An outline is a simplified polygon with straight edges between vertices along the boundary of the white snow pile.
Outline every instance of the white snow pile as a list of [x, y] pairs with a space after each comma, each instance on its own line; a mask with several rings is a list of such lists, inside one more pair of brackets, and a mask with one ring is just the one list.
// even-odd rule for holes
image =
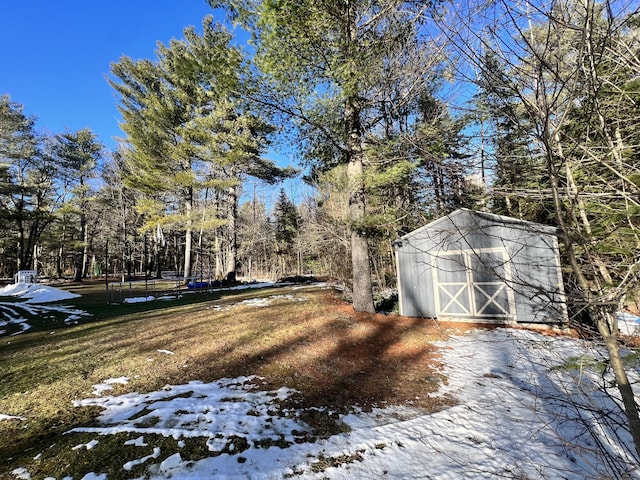
[[[458, 401], [453, 407], [431, 414], [409, 407], [391, 407], [339, 416], [338, 421], [350, 426], [350, 431], [321, 439], [310, 437], [311, 427], [305, 423], [302, 411], [284, 408], [282, 402], [295, 392], [287, 388], [271, 391], [258, 391], [255, 376], [206, 383], [196, 381], [145, 394], [132, 393], [76, 401], [78, 407], [99, 406], [104, 409], [98, 419], [99, 426], [77, 428], [71, 432], [89, 432], [99, 437], [120, 432], [131, 432], [130, 448], [146, 447], [133, 459], [112, 460], [122, 462], [123, 474], [135, 465], [144, 465], [149, 479], [201, 479], [240, 478], [261, 479], [302, 478], [359, 479], [388, 478], [417, 479], [485, 479], [489, 478], [530, 479], [565, 479], [640, 478], [640, 472], [618, 398], [608, 373], [602, 373], [606, 360], [605, 351], [588, 342], [564, 337], [550, 337], [520, 329], [477, 330], [438, 343], [446, 382], [436, 395], [450, 395]], [[187, 441], [204, 441], [212, 456], [198, 461], [184, 461], [181, 451]], [[157, 435], [177, 439], [176, 447], [171, 449], [154, 445]], [[629, 360], [629, 372], [635, 389], [639, 378], [638, 363]], [[101, 472], [92, 472], [88, 478], [104, 478]], [[82, 455], [92, 455], [87, 442]]]
[[27, 300], [20, 302], [0, 302], [0, 335], [15, 335], [23, 333], [32, 328], [31, 319], [36, 318], [41, 322], [51, 322], [51, 324], [61, 321], [66, 325], [73, 325], [78, 324], [81, 318], [90, 316], [87, 312], [68, 305], [56, 304], [52, 305], [48, 303], [79, 297], [79, 295], [60, 289], [40, 284], [12, 284], [0, 289], [0, 296], [11, 296]]
[[12, 296], [29, 299], [25, 302], [27, 303], [36, 304], [54, 302], [79, 297], [79, 295], [50, 286], [39, 284], [23, 284], [20, 283], [8, 285], [0, 289], [0, 296]]

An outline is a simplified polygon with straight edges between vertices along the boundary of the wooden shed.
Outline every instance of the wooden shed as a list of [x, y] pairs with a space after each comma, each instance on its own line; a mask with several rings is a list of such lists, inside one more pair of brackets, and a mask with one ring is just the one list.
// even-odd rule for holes
[[400, 315], [455, 321], [490, 323], [545, 323], [559, 324], [567, 322], [567, 316], [556, 230], [552, 227], [508, 217], [465, 209], [460, 209], [404, 236], [394, 242], [396, 257], [400, 310]]

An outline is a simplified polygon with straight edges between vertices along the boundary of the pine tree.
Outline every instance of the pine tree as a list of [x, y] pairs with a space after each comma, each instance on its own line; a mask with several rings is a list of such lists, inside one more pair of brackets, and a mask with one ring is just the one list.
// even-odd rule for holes
[[[425, 19], [427, 5], [423, 3], [381, 1], [365, 2], [345, 2], [340, 0], [325, 2], [299, 1], [266, 2], [255, 0], [208, 1], [212, 7], [227, 7], [233, 17], [252, 33], [256, 47], [255, 60], [261, 74], [256, 80], [258, 89], [250, 94], [254, 100], [297, 127], [299, 144], [305, 155], [325, 169], [345, 164], [349, 195], [348, 202], [351, 224], [351, 259], [353, 306], [358, 311], [374, 311], [367, 231], [360, 228], [367, 209], [365, 181], [365, 141], [381, 124], [385, 110], [402, 108], [407, 99], [412, 99], [420, 89], [433, 63], [429, 50], [417, 32], [418, 24]], [[400, 96], [388, 96], [392, 82]]]
[[524, 111], [518, 97], [513, 91], [512, 77], [505, 70], [505, 65], [495, 53], [488, 49], [481, 58], [482, 65], [477, 80], [479, 90], [474, 99], [476, 108], [481, 108], [485, 113], [485, 121], [489, 126], [490, 137], [487, 154], [491, 159], [491, 207], [493, 212], [531, 221], [546, 223], [554, 221], [548, 214], [551, 207], [547, 201], [545, 205], [543, 192], [549, 188], [545, 171], [544, 157], [535, 147], [534, 127]]
[[[8, 96], [1, 96], [0, 101], [0, 211], [2, 242], [7, 252], [15, 252], [16, 256], [8, 262], [13, 270], [37, 268], [36, 248], [43, 232], [54, 219], [53, 210], [53, 187], [56, 174], [56, 167], [44, 150], [43, 140], [35, 130], [35, 120], [26, 116], [23, 112], [24, 108], [21, 104], [11, 101]], [[16, 253], [15, 245], [19, 246]]]
[[78, 237], [75, 242], [76, 258], [76, 265], [74, 281], [79, 282], [88, 275], [89, 263], [89, 240], [88, 215], [92, 195], [90, 181], [96, 174], [96, 169], [101, 158], [104, 146], [99, 142], [96, 135], [90, 129], [83, 129], [76, 132], [67, 132], [57, 135], [52, 150], [59, 168], [65, 194], [67, 206], [64, 210], [67, 215], [77, 217], [78, 221]]
[[237, 98], [237, 92], [242, 89], [242, 55], [239, 49], [231, 46], [231, 36], [222, 26], [213, 24], [212, 16], [203, 20], [203, 34], [198, 36], [193, 27], [184, 30], [185, 40], [172, 40], [168, 46], [159, 44], [156, 63], [146, 60], [134, 61], [127, 57], [112, 65], [112, 72], [119, 80], [109, 82], [121, 96], [122, 128], [127, 134], [128, 185], [151, 197], [172, 194], [179, 200], [180, 210], [171, 222], [184, 231], [184, 277], [190, 277], [192, 265], [192, 242], [197, 202], [205, 188], [214, 188], [226, 192], [219, 216], [227, 219], [227, 277], [235, 279], [237, 243], [236, 225], [239, 187], [244, 174], [272, 180], [288, 174], [262, 158], [271, 127], [249, 111]]
[[273, 210], [275, 235], [275, 241], [276, 253], [281, 259], [281, 274], [286, 274], [291, 270], [291, 266], [287, 267], [287, 258], [289, 265], [291, 265], [291, 257], [293, 253], [294, 244], [298, 233], [300, 219], [295, 205], [287, 196], [283, 188], [281, 188]]

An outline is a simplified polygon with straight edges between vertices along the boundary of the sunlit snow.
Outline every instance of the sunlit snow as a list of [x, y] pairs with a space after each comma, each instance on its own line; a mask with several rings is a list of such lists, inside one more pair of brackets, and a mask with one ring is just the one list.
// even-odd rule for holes
[[[552, 337], [519, 329], [476, 330], [438, 342], [446, 381], [436, 395], [451, 395], [458, 403], [437, 413], [426, 413], [409, 405], [375, 409], [371, 412], [358, 411], [339, 417], [351, 430], [322, 440], [309, 440], [310, 428], [302, 419], [301, 411], [284, 408], [281, 403], [296, 392], [287, 388], [269, 391], [259, 390], [259, 377], [224, 379], [209, 383], [195, 381], [144, 394], [134, 393], [75, 401], [76, 407], [95, 406], [103, 407], [97, 426], [75, 428], [72, 432], [94, 433], [98, 442], [101, 436], [128, 431], [133, 437], [129, 445], [149, 445], [141, 456], [122, 465], [123, 472], [137, 464], [144, 465], [150, 479], [252, 478], [257, 479], [304, 478], [358, 479], [389, 478], [417, 479], [558, 478], [576, 480], [592, 478], [640, 478], [629, 433], [622, 426], [626, 423], [610, 379], [587, 367], [607, 359], [604, 350], [590, 342], [559, 336]], [[202, 439], [213, 455], [200, 461], [185, 461], [180, 454], [181, 443], [171, 452], [153, 446], [155, 435], [184, 439]], [[233, 438], [246, 438], [248, 449], [235, 452]], [[637, 365], [629, 369], [633, 383], [639, 380]], [[267, 446], [266, 439], [279, 440], [278, 446]], [[110, 385], [119, 379], [106, 379], [104, 384]]]
[[22, 284], [13, 284], [0, 288], [0, 296], [12, 296], [30, 299], [25, 303], [46, 303], [69, 299], [79, 297], [79, 295], [57, 288], [41, 284]]
[[66, 325], [75, 325], [84, 317], [91, 316], [86, 312], [71, 306], [51, 303], [78, 297], [79, 295], [57, 288], [40, 284], [19, 284], [8, 285], [0, 289], [0, 296], [14, 297], [27, 300], [20, 302], [0, 302], [0, 335], [6, 335], [8, 331], [13, 335], [23, 333], [32, 328], [26, 316], [39, 318], [41, 322], [56, 319], [61, 320]]
[[[126, 372], [128, 376], [107, 379], [94, 387], [94, 397], [74, 402], [77, 407], [96, 406], [104, 408], [96, 426], [75, 428], [72, 432], [94, 433], [97, 438], [77, 446], [78, 452], [88, 456], [103, 436], [127, 431], [135, 437], [125, 443], [133, 448], [146, 447], [144, 454], [122, 463], [123, 474], [141, 464], [151, 479], [251, 478], [260, 479], [300, 478], [352, 479], [357, 478], [431, 478], [435, 479], [540, 478], [586, 479], [591, 478], [640, 478], [640, 472], [617, 393], [610, 379], [593, 366], [607, 364], [606, 351], [591, 342], [512, 329], [476, 330], [438, 342], [445, 380], [436, 395], [446, 395], [457, 400], [455, 406], [430, 414], [408, 405], [374, 409], [370, 412], [355, 411], [339, 418], [351, 431], [321, 440], [310, 437], [312, 428], [303, 421], [302, 411], [283, 408], [281, 403], [297, 392], [287, 388], [269, 391], [259, 390], [259, 377], [223, 379], [210, 383], [193, 381], [185, 385], [174, 385], [155, 392], [105, 396], [116, 384], [125, 385], [137, 372]], [[197, 461], [185, 461], [180, 453], [186, 439], [201, 439], [213, 456]], [[288, 295], [275, 295], [264, 298], [246, 300], [223, 308], [247, 306], [260, 307], [279, 299], [303, 301], [307, 298]], [[37, 315], [39, 305], [0, 304], [10, 321], [20, 322], [20, 307]], [[619, 326], [622, 334], [637, 334], [640, 318], [629, 314], [619, 314]], [[156, 434], [177, 439], [177, 451], [162, 450], [153, 444]], [[640, 378], [637, 364], [630, 363], [629, 373], [635, 389]], [[12, 472], [15, 478], [32, 478], [28, 471], [20, 467]], [[236, 452], [234, 439], [245, 438], [248, 448]], [[96, 471], [82, 478], [107, 480], [106, 475]], [[22, 417], [0, 415], [0, 421], [25, 421]], [[158, 348], [158, 352], [171, 355], [175, 352]]]

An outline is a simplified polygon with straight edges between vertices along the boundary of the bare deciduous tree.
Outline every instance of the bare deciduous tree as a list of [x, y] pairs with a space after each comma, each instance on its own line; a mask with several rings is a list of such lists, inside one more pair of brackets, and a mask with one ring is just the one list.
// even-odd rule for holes
[[[604, 340], [637, 452], [640, 457], [640, 422], [637, 405], [623, 365], [618, 345], [616, 312], [628, 298], [638, 281], [638, 227], [640, 220], [638, 213], [638, 129], [640, 117], [637, 107], [640, 96], [637, 77], [639, 55], [638, 14], [632, 3], [612, 1], [564, 0], [509, 2], [501, 0], [497, 2], [463, 2], [441, 19], [442, 30], [458, 48], [458, 71], [475, 84], [474, 72], [480, 72], [515, 125], [527, 127], [531, 152], [543, 160], [546, 183], [536, 194], [550, 201], [565, 258], [571, 270], [567, 280], [574, 313], [585, 313]], [[503, 71], [489, 70], [483, 59], [489, 53], [503, 66]], [[515, 191], [515, 195], [528, 196], [531, 192]]]

